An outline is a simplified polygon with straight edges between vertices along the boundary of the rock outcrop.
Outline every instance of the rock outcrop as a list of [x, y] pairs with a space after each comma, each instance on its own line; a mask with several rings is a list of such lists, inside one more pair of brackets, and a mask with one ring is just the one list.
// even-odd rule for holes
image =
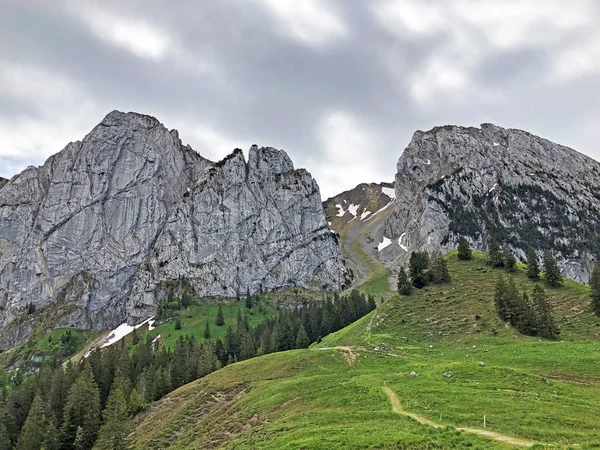
[[396, 199], [394, 212], [387, 221], [385, 235], [392, 240], [402, 236], [406, 251], [402, 251], [396, 264], [405, 263], [412, 250], [444, 251], [455, 248], [459, 235], [467, 237], [475, 248], [484, 249], [486, 237], [492, 235], [523, 259], [526, 246], [530, 245], [539, 251], [550, 251], [558, 259], [563, 275], [582, 282], [589, 279], [593, 261], [600, 253], [600, 163], [573, 150], [520, 130], [506, 129], [490, 124], [484, 124], [479, 128], [466, 128], [455, 126], [438, 127], [426, 132], [418, 131], [398, 161], [395, 181]]
[[338, 292], [351, 282], [352, 274], [345, 264], [335, 235], [330, 232], [324, 215], [317, 183], [305, 169], [296, 170], [285, 152], [271, 148], [251, 147], [248, 163], [239, 149], [218, 163], [209, 162], [180, 141], [177, 131], [169, 131], [153, 117], [116, 111], [109, 114], [83, 141], [72, 143], [39, 168], [30, 167], [7, 183], [0, 191], [0, 345], [5, 348], [25, 339], [35, 328], [66, 326], [110, 328], [126, 320], [137, 322], [152, 315], [167, 285], [185, 283], [197, 296], [232, 297], [247, 291], [272, 290], [292, 286]]

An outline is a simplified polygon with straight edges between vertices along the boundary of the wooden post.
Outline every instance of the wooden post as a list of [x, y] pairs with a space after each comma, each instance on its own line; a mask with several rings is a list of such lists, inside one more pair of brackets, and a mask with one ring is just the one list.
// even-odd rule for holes
[[484, 428], [486, 428], [486, 415], [484, 415], [484, 419], [483, 424]]

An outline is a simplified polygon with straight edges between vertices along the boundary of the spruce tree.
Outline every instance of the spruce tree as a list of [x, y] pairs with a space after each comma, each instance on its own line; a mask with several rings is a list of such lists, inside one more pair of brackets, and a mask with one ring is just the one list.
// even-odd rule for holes
[[531, 336], [536, 334], [536, 322], [532, 305], [526, 292], [523, 292], [522, 296], [517, 294], [514, 298], [511, 314], [511, 325], [523, 334], [529, 335]]
[[211, 335], [209, 324], [208, 320], [207, 319], [205, 326], [203, 337], [206, 339], [210, 339]]
[[536, 284], [533, 293], [533, 307], [535, 314], [535, 316], [537, 335], [551, 339], [556, 338], [559, 333], [558, 328], [555, 323], [550, 305], [549, 306], [548, 298], [543, 288], [538, 284]]
[[459, 239], [458, 250], [458, 258], [461, 260], [471, 260], [472, 258], [472, 251], [469, 245], [467, 240], [462, 235]]
[[494, 300], [496, 311], [499, 317], [504, 321], [507, 322], [510, 316], [507, 305], [505, 303], [505, 293], [507, 288], [506, 281], [503, 276], [499, 276], [497, 282], [496, 281]]
[[450, 283], [451, 279], [448, 269], [447, 262], [443, 255], [439, 253], [434, 254], [431, 260], [430, 265], [430, 270], [433, 282], [438, 284], [445, 283]]
[[428, 277], [427, 270], [429, 266], [429, 258], [427, 252], [412, 252], [409, 262], [409, 268], [410, 278], [412, 282], [413, 286], [419, 289], [425, 287], [428, 281]]
[[497, 240], [492, 236], [487, 237], [487, 253], [486, 262], [493, 267], [502, 267], [504, 264], [504, 260], [502, 252]]
[[30, 450], [39, 449], [42, 447], [45, 437], [48, 423], [46, 418], [45, 405], [42, 396], [38, 393], [34, 399], [29, 411], [29, 414], [23, 426], [17, 445], [17, 449], [22, 450]]
[[63, 447], [77, 446], [86, 450], [91, 448], [96, 439], [100, 424], [100, 394], [92, 372], [91, 365], [86, 361], [81, 373], [69, 391], [64, 410], [63, 424], [61, 428], [62, 441]]
[[182, 324], [180, 318], [178, 317], [175, 322], [174, 329], [177, 330], [181, 330], [182, 328]]
[[527, 267], [527, 276], [532, 279], [536, 279], [539, 278], [539, 274], [540, 270], [538, 260], [537, 254], [534, 249], [529, 245], [526, 251]]
[[216, 323], [215, 321], [216, 326], [222, 326], [225, 324], [224, 319], [222, 308], [222, 307], [223, 306], [219, 305], [217, 314], [216, 319]]
[[595, 264], [593, 270], [590, 280], [591, 293], [592, 303], [592, 309], [596, 315], [600, 316], [600, 265]]
[[247, 290], [245, 302], [246, 309], [250, 309], [253, 307], [253, 303], [249, 288], [247, 288]]
[[98, 435], [98, 439], [94, 447], [95, 450], [125, 450], [131, 448], [131, 446], [126, 439], [130, 431], [128, 416], [129, 411], [125, 386], [118, 382], [114, 384], [108, 399], [106, 407], [102, 413], [104, 422], [99, 431]]
[[410, 295], [412, 291], [413, 287], [408, 276], [404, 267], [401, 267], [398, 276], [398, 292], [403, 295]]
[[307, 333], [304, 326], [300, 325], [298, 332], [296, 337], [295, 348], [300, 349], [308, 348], [309, 344], [310, 346], [310, 341]]
[[47, 429], [42, 448], [45, 450], [60, 450], [60, 437], [59, 432], [55, 423], [52, 420], [48, 425]]
[[558, 265], [556, 260], [549, 252], [545, 252], [543, 258], [543, 266], [547, 283], [552, 287], [557, 288], [563, 283], [562, 279]]
[[504, 267], [510, 272], [515, 272], [517, 267], [517, 261], [514, 255], [511, 250], [507, 247], [506, 247], [503, 252], [503, 257]]

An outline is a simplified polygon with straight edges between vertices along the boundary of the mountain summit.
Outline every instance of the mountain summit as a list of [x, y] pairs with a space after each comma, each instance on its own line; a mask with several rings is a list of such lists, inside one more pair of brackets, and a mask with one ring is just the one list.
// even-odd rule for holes
[[177, 131], [168, 131], [157, 119], [145, 115], [112, 111], [83, 140], [69, 145], [39, 168], [30, 167], [7, 183], [0, 191], [0, 319], [0, 346], [8, 347], [24, 339], [37, 327], [73, 326], [99, 329], [110, 328], [126, 320], [135, 322], [152, 316], [158, 302], [183, 285], [197, 296], [234, 297], [238, 294], [296, 286], [337, 292], [352, 281], [352, 272], [347, 269], [335, 235], [329, 229], [322, 208], [318, 185], [305, 169], [296, 170], [285, 151], [252, 146], [247, 162], [239, 148], [220, 162], [213, 163], [181, 143]]
[[418, 130], [398, 161], [395, 182], [396, 199], [393, 213], [386, 222], [385, 236], [393, 242], [402, 242], [402, 247], [395, 244], [396, 264], [404, 264], [413, 250], [446, 251], [456, 247], [459, 236], [466, 236], [476, 249], [485, 249], [486, 236], [494, 236], [522, 259], [528, 244], [540, 252], [549, 250], [559, 261], [563, 275], [579, 281], [588, 281], [594, 261], [600, 253], [600, 163], [573, 150], [520, 130], [503, 128], [490, 124], [483, 124], [480, 129], [455, 126], [437, 127], [425, 132]]

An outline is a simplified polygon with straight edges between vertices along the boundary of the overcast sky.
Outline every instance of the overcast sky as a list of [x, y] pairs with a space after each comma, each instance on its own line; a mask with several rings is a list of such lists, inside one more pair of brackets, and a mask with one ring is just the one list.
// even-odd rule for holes
[[155, 116], [169, 128], [179, 129], [181, 139], [207, 158], [217, 161], [237, 147], [247, 150], [253, 143], [285, 149], [298, 167], [306, 167], [320, 183], [323, 199], [362, 182], [393, 180], [396, 162], [415, 130], [446, 124], [475, 126], [488, 121], [504, 127], [520, 128], [600, 158], [600, 0], [439, 0], [357, 1], [345, 0], [162, 0], [94, 1], [0, 0], [0, 176], [10, 177], [30, 164], [39, 165], [69, 142], [82, 139], [110, 110], [134, 111]]

